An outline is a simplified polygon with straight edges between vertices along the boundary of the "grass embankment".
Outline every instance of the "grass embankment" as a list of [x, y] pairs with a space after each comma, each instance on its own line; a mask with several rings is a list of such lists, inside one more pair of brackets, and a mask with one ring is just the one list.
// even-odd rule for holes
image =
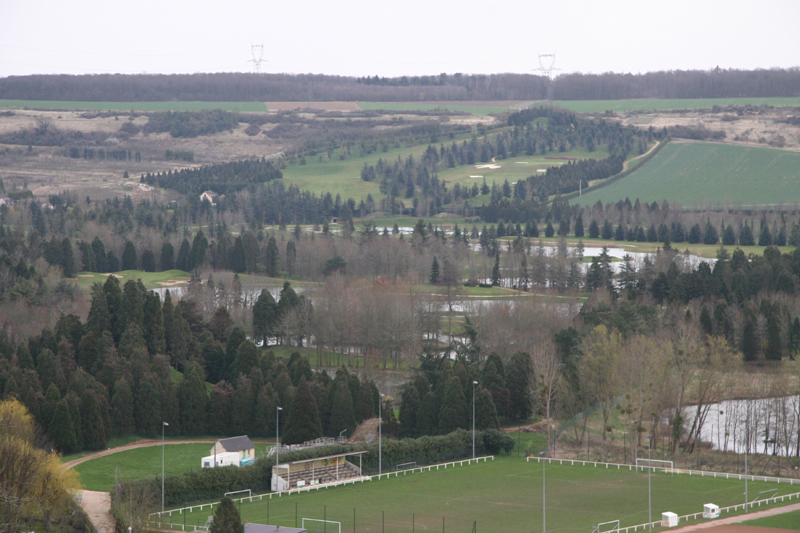
[[[739, 98], [680, 99], [645, 99], [569, 101], [557, 100], [550, 103], [555, 106], [577, 112], [594, 113], [600, 113], [610, 110], [616, 112], [623, 112], [643, 110], [651, 110], [662, 111], [688, 109], [709, 109], [715, 106], [769, 105], [778, 107], [787, 106], [800, 106], [800, 97], [745, 97]], [[535, 102], [532, 107], [548, 103], [546, 102]]]
[[221, 109], [227, 111], [250, 112], [267, 112], [267, 106], [262, 102], [180, 102], [176, 101], [162, 102], [100, 102], [66, 101], [11, 100], [0, 100], [0, 108], [22, 108], [48, 110], [93, 110], [126, 112], [127, 111], [196, 111]]
[[606, 203], [629, 198], [632, 202], [636, 199], [649, 202], [667, 200], [672, 203], [677, 202], [686, 207], [692, 206], [723, 205], [764, 206], [791, 205], [800, 201], [800, 153], [769, 148], [737, 146], [723, 144], [673, 141], [657, 154], [652, 160], [632, 174], [614, 183], [570, 201], [580, 205], [591, 205], [599, 201]]
[[519, 103], [515, 101], [503, 102], [496, 102], [497, 105], [471, 105], [460, 103], [452, 103], [445, 101], [434, 103], [396, 102], [358, 102], [357, 105], [363, 110], [406, 111], [457, 111], [475, 115], [495, 115], [514, 111], [512, 106]]
[[[241, 505], [242, 518], [251, 522], [287, 526], [301, 525], [302, 517], [341, 522], [342, 530], [399, 532], [414, 529], [438, 530], [444, 525], [445, 531], [471, 532], [476, 521], [478, 531], [529, 531], [542, 525], [542, 465], [511, 456], [501, 456], [490, 462], [423, 473], [308, 493]], [[648, 476], [644, 473], [627, 470], [550, 464], [546, 466], [547, 528], [558, 531], [584, 533], [600, 522], [619, 520], [622, 527], [645, 523], [648, 519]], [[701, 511], [704, 503], [713, 502], [722, 507], [742, 502], [743, 485], [741, 481], [682, 475], [654, 474], [652, 478], [652, 512], [656, 520], [664, 510], [683, 515]], [[203, 524], [210, 512], [206, 509], [182, 516], [175, 514], [170, 520], [177, 524]], [[750, 482], [749, 487], [754, 494], [766, 488], [779, 488], [779, 495], [797, 492], [798, 486], [766, 484], [762, 482]]]

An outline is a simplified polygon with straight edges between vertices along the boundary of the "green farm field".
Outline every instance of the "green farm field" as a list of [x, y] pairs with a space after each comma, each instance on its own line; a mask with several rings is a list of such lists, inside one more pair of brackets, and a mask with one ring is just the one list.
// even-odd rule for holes
[[671, 142], [651, 160], [632, 174], [609, 185], [572, 200], [572, 202], [589, 206], [600, 200], [605, 203], [628, 198], [651, 202], [666, 199], [670, 202], [680, 202], [684, 207], [726, 203], [746, 206], [791, 205], [800, 201], [800, 153], [769, 148], [737, 146], [711, 143], [687, 142]]
[[[617, 100], [553, 101], [552, 105], [577, 112], [594, 113], [601, 113], [609, 110], [617, 112], [625, 112], [641, 110], [660, 110], [664, 111], [673, 110], [710, 108], [717, 106], [769, 105], [778, 107], [787, 106], [800, 106], [800, 97], [746, 97], [742, 98], [681, 99], [639, 99]], [[547, 102], [535, 102], [532, 106], [545, 104]]]
[[[286, 526], [300, 526], [302, 517], [341, 522], [342, 531], [403, 532], [414, 529], [438, 531], [443, 525], [448, 532], [471, 532], [475, 523], [478, 531], [539, 531], [542, 524], [542, 464], [509, 457], [474, 465], [436, 470], [272, 499], [240, 505], [242, 518], [250, 522]], [[605, 467], [558, 465], [546, 465], [547, 530], [561, 532], [589, 533], [600, 522], [620, 520], [620, 527], [642, 524], [648, 521], [648, 477], [646, 473]], [[671, 511], [681, 515], [700, 512], [704, 503], [712, 502], [722, 507], [744, 502], [744, 485], [742, 481], [659, 473], [652, 476], [652, 511], [654, 520], [659, 520], [663, 511]], [[207, 508], [165, 518], [177, 526], [204, 524], [211, 511]], [[747, 490], [754, 496], [763, 490], [777, 488], [780, 495], [800, 492], [799, 486], [750, 482]]]
[[65, 101], [10, 100], [0, 100], [0, 108], [22, 108], [52, 110], [84, 110], [137, 111], [196, 111], [220, 109], [227, 111], [252, 112], [267, 112], [267, 106], [261, 102], [180, 102], [176, 101], [164, 102], [99, 102]]

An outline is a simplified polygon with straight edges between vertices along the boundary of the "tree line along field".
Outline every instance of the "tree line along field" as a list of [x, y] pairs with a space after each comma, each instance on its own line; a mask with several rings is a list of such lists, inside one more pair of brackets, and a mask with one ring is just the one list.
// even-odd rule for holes
[[723, 203], [753, 206], [791, 205], [800, 199], [800, 153], [769, 148], [737, 146], [709, 143], [685, 142], [672, 142], [647, 163], [631, 175], [571, 201], [580, 205], [592, 205], [599, 200], [604, 203], [613, 202], [627, 198], [651, 202], [664, 200], [680, 203], [684, 206], [700, 206], [708, 203], [715, 204]]
[[[778, 107], [793, 106], [800, 106], [800, 97], [744, 97], [742, 98], [704, 98], [682, 99], [632, 99], [610, 100], [553, 100], [552, 105], [580, 113], [601, 113], [608, 110], [620, 113], [641, 110], [647, 110], [670, 111], [674, 110], [711, 108], [715, 106], [743, 106], [750, 105], [755, 106], [766, 105]], [[541, 105], [542, 102], [537, 102], [531, 105]]]
[[[241, 504], [241, 519], [251, 522], [294, 527], [296, 515], [298, 528], [303, 517], [341, 522], [342, 531], [399, 532], [413, 530], [440, 530], [444, 524], [444, 531], [470, 532], [476, 523], [477, 531], [539, 531], [542, 524], [542, 465], [514, 458], [498, 458], [488, 462], [423, 472], [322, 490]], [[589, 465], [547, 464], [546, 472], [547, 529], [563, 532], [588, 533], [600, 522], [620, 520], [620, 528], [648, 522], [648, 478], [647, 473]], [[719, 478], [654, 473], [652, 477], [652, 520], [659, 520], [663, 511], [672, 511], [680, 516], [702, 511], [704, 503], [714, 503], [722, 507], [744, 503], [744, 482]], [[799, 492], [800, 486], [750, 481], [747, 488], [751, 501], [763, 490], [777, 488], [779, 496]], [[195, 525], [203, 525], [212, 511], [207, 508], [165, 518], [165, 523]]]
[[124, 111], [192, 111], [215, 110], [220, 109], [225, 111], [252, 112], [267, 112], [267, 106], [261, 102], [192, 102], [171, 101], [157, 102], [100, 102], [66, 101], [53, 100], [49, 101], [27, 100], [0, 100], [0, 108], [20, 108], [54, 110], [101, 110]]

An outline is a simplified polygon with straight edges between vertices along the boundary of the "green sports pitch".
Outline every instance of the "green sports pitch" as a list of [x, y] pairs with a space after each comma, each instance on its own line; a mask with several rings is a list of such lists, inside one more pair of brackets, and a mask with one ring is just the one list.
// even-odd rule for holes
[[[280, 497], [240, 505], [241, 519], [254, 523], [301, 527], [303, 518], [339, 522], [342, 532], [395, 532], [421, 530], [456, 532], [486, 531], [541, 531], [543, 523], [543, 465], [514, 458], [498, 458], [493, 461], [411, 474]], [[564, 463], [545, 465], [545, 484], [547, 529], [551, 531], [590, 533], [599, 523], [619, 520], [619, 527], [639, 525], [648, 522], [648, 474], [634, 469]], [[744, 481], [683, 474], [653, 473], [652, 478], [652, 514], [654, 522], [660, 520], [662, 512], [671, 511], [681, 516], [702, 511], [705, 503], [713, 503], [722, 507], [744, 503]], [[161, 528], [180, 529], [184, 526], [203, 526], [211, 512], [207, 505], [203, 511], [197, 510], [164, 518]], [[749, 481], [748, 492], [751, 502], [762, 490], [777, 489], [778, 496], [800, 492], [800, 484], [791, 485]], [[336, 533], [339, 526], [333, 524], [322, 529]]]

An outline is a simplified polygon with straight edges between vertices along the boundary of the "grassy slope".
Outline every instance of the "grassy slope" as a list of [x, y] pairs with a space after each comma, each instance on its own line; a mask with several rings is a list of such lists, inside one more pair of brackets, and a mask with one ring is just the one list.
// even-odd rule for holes
[[195, 111], [220, 109], [228, 111], [253, 112], [267, 112], [267, 108], [263, 102], [134, 102], [98, 102], [64, 101], [9, 100], [0, 100], [0, 108], [62, 109], [79, 110], [158, 111]]
[[600, 200], [605, 203], [627, 198], [651, 202], [665, 199], [687, 206], [726, 202], [748, 205], [780, 204], [790, 205], [800, 200], [800, 153], [767, 148], [692, 142], [673, 143], [668, 145], [648, 163], [631, 175], [616, 182], [571, 201], [583, 205], [592, 204]]
[[[475, 520], [480, 531], [525, 531], [537, 529], [542, 523], [542, 466], [512, 457], [499, 457], [492, 462], [400, 477], [272, 500], [269, 505], [270, 523], [294, 527], [296, 503], [299, 517], [320, 518], [341, 522], [343, 531], [352, 531], [354, 507], [359, 531], [380, 531], [384, 511], [386, 532], [411, 530], [413, 520], [419, 529], [439, 529], [444, 516], [447, 531], [471, 531]], [[598, 522], [619, 519], [622, 526], [645, 523], [648, 516], [646, 474], [587, 466], [548, 465], [546, 473], [547, 487], [547, 528], [564, 532], [587, 532]], [[741, 501], [742, 481], [655, 474], [652, 479], [653, 517], [657, 519], [662, 511], [672, 511], [681, 515], [702, 510], [702, 504], [711, 501], [723, 507]], [[267, 523], [268, 506], [266, 502], [241, 505], [242, 518], [257, 523]], [[204, 523], [209, 509], [186, 515], [186, 524]], [[797, 487], [774, 485], [783, 494], [797, 491]], [[761, 490], [766, 484], [751, 482], [752, 490]], [[173, 515], [174, 523], [183, 523], [183, 516]]]
[[[578, 112], [604, 112], [608, 110], [619, 112], [642, 110], [672, 110], [710, 108], [716, 105], [721, 106], [767, 105], [778, 106], [800, 106], [800, 97], [773, 97], [767, 98], [747, 97], [741, 98], [684, 99], [644, 99], [610, 100], [564, 101], [553, 101], [552, 105]], [[532, 105], [540, 105], [546, 102], [538, 102]]]
[[[173, 270], [161, 272], [147, 272], [136, 270], [130, 270], [117, 272], [117, 276], [122, 276], [119, 280], [121, 285], [130, 280], [136, 280], [141, 279], [147, 289], [166, 287], [160, 283], [165, 282], [183, 280], [188, 281], [190, 278], [190, 274], [186, 272], [178, 270]], [[85, 272], [80, 272], [77, 278], [79, 286], [87, 290], [96, 282], [105, 283], [107, 275], [97, 273]]]

